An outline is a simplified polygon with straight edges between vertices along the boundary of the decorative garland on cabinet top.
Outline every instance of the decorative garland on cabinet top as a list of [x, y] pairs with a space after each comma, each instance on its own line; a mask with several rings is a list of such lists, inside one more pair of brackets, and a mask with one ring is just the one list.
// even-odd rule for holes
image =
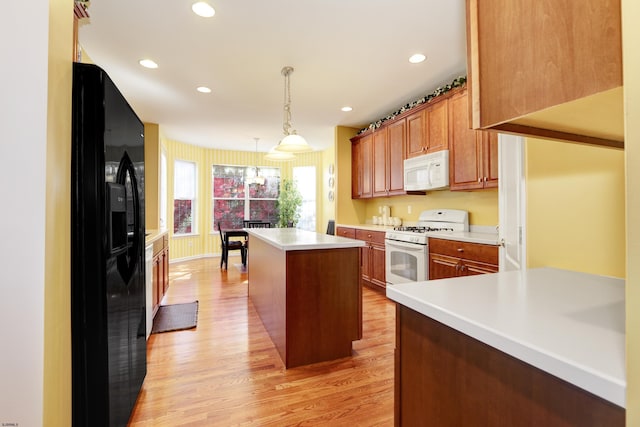
[[467, 78], [466, 76], [461, 76], [456, 78], [449, 84], [438, 88], [431, 93], [417, 100], [405, 105], [398, 110], [388, 115], [383, 118], [371, 123], [366, 127], [360, 130], [357, 135], [359, 135], [369, 130], [374, 130], [380, 127], [384, 122], [395, 119], [399, 115], [442, 95], [456, 88], [462, 87], [466, 84]]

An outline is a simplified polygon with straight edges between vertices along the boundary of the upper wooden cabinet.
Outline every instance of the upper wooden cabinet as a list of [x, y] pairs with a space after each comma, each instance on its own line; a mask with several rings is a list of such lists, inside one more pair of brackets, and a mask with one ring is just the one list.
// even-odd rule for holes
[[373, 167], [372, 171], [373, 179], [373, 197], [381, 197], [401, 194], [405, 194], [404, 185], [403, 167], [405, 156], [405, 120], [403, 119], [394, 122], [380, 129], [373, 133]]
[[498, 187], [498, 139], [497, 134], [493, 132], [473, 130], [469, 128], [468, 113], [467, 91], [461, 91], [449, 99], [449, 132], [450, 190], [469, 190], [489, 188]]
[[372, 134], [367, 134], [361, 138], [357, 137], [352, 139], [352, 198], [368, 198], [372, 197], [372, 167], [373, 145], [373, 138]]
[[443, 150], [448, 148], [448, 128], [447, 99], [443, 99], [424, 109], [407, 116], [406, 121], [407, 130], [406, 153], [407, 158], [414, 157], [431, 152]]
[[620, 0], [564, 0], [557, 2], [530, 0], [506, 1], [494, 0], [467, 0], [467, 64], [473, 129], [492, 129], [513, 133], [617, 147], [622, 147], [624, 138], [622, 86], [621, 13]]

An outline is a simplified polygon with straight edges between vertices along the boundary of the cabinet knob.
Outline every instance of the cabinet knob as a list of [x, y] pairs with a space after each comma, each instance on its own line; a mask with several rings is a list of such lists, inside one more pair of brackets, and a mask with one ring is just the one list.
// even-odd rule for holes
[[479, 183], [481, 183], [483, 178], [481, 177], [479, 177], [478, 180]]
[[465, 250], [462, 248], [457, 248], [457, 252], [461, 253], [462, 252]]
[[487, 177], [484, 177], [484, 182], [487, 182]]

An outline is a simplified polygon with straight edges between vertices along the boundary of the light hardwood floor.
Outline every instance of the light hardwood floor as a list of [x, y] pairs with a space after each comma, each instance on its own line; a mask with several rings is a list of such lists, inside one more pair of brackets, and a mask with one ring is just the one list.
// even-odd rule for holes
[[148, 343], [148, 372], [129, 426], [231, 426], [240, 425], [263, 426], [319, 425], [338, 426], [393, 426], [393, 386], [395, 323], [395, 306], [380, 293], [367, 288], [363, 289], [363, 339], [354, 342], [352, 357], [286, 370], [274, 346], [247, 296], [247, 273], [241, 274], [233, 264], [240, 261], [231, 256], [228, 271], [220, 270], [218, 258], [207, 258], [170, 265], [170, 286], [163, 304], [199, 301], [198, 326], [192, 330], [152, 334]]

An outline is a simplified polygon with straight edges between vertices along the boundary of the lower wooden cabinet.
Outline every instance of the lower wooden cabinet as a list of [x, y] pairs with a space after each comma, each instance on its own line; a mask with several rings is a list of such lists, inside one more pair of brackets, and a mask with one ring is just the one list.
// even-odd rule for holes
[[384, 241], [385, 233], [380, 231], [374, 231], [355, 228], [355, 238], [366, 242], [366, 246], [361, 249], [361, 279], [363, 284], [384, 290], [386, 287], [385, 262], [385, 248]]
[[152, 298], [153, 308], [153, 314], [155, 315], [161, 302], [169, 287], [169, 255], [168, 238], [166, 235], [156, 240], [153, 244], [152, 275], [152, 290], [153, 294]]
[[361, 240], [367, 243], [361, 248], [360, 257], [360, 274], [362, 284], [378, 289], [382, 290], [386, 289], [386, 282], [385, 259], [386, 253], [384, 240], [385, 232], [379, 231], [374, 231], [352, 227], [342, 227], [340, 226], [336, 228], [336, 235], [338, 236]]
[[498, 246], [433, 238], [429, 238], [429, 280], [498, 272]]

